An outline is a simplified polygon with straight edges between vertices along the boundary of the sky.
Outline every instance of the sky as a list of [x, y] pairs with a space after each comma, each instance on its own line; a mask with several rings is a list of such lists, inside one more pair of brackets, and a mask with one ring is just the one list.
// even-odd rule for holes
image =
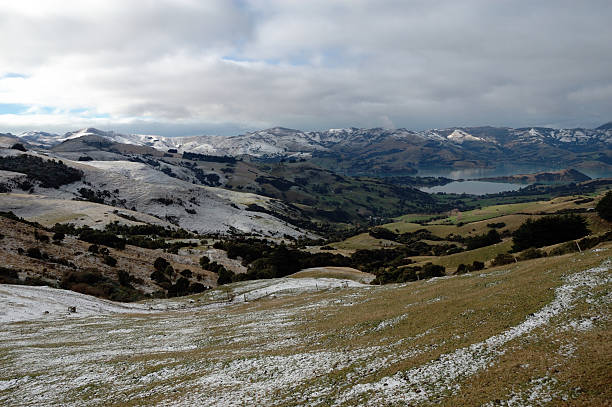
[[423, 129], [475, 125], [577, 127], [595, 127], [612, 120], [612, 1], [528, 0], [185, 0], [0, 0], [0, 132], [42, 131], [63, 132], [89, 127], [126, 132], [167, 135], [230, 134], [278, 126], [308, 130], [349, 127], [373, 127]]

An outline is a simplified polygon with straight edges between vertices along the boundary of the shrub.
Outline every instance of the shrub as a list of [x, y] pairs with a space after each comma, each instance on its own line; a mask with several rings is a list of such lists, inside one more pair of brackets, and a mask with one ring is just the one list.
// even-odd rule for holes
[[490, 245], [501, 242], [501, 238], [498, 232], [494, 228], [488, 232], [488, 233], [471, 237], [466, 239], [467, 250], [472, 250]]
[[233, 282], [234, 276], [235, 276], [233, 272], [228, 270], [224, 268], [223, 268], [219, 271], [218, 276], [217, 283], [218, 285], [222, 285]]
[[103, 259], [104, 263], [112, 267], [115, 267], [117, 263], [117, 260], [109, 255], [105, 255]]
[[456, 271], [455, 270], [455, 274], [464, 274], [468, 272], [467, 266], [464, 264], [459, 264]]
[[117, 273], [118, 280], [120, 284], [120, 285], [129, 287], [132, 285], [130, 284], [133, 279], [133, 277], [127, 272], [123, 270], [118, 270]]
[[23, 152], [27, 151], [23, 144], [19, 143], [16, 143], [11, 146], [11, 149], [18, 150]]
[[170, 266], [169, 262], [165, 259], [161, 257], [158, 257], [154, 262], [154, 264], [153, 265], [156, 270], [163, 272], [169, 266]]
[[12, 171], [24, 173], [29, 177], [40, 182], [42, 187], [47, 188], [56, 188], [60, 186], [81, 180], [84, 172], [64, 165], [62, 161], [47, 160], [34, 156], [23, 154], [18, 156], [0, 157], [0, 170]]
[[99, 246], [95, 244], [88, 246], [88, 252], [95, 254], [98, 254], [99, 252]]
[[191, 278], [193, 275], [192, 271], [188, 269], [184, 269], [184, 270], [179, 273], [184, 277], [189, 278]]
[[210, 259], [206, 256], [202, 256], [199, 261], [200, 264], [202, 268], [206, 268], [210, 263]]
[[535, 248], [530, 248], [520, 253], [517, 257], [518, 260], [521, 261], [538, 258], [547, 256], [546, 255], [546, 253], [539, 249]]
[[479, 271], [484, 269], [485, 268], [485, 264], [482, 262], [478, 261], [474, 261], [471, 266], [468, 266], [469, 270], [472, 271]]
[[493, 266], [497, 266], [509, 264], [515, 262], [515, 257], [508, 253], [499, 253], [494, 259], [491, 264]]
[[164, 268], [164, 273], [169, 276], [172, 276], [174, 274], [174, 270], [172, 266], [169, 263], [165, 269]]
[[38, 233], [37, 229], [36, 231], [35, 229], [34, 234], [35, 239], [43, 243], [47, 243], [49, 242], [49, 238], [47, 235]]
[[55, 232], [52, 238], [55, 242], [60, 242], [65, 238], [65, 234], [60, 232]]
[[28, 248], [26, 252], [27, 256], [32, 258], [41, 259], [42, 259], [43, 256], [42, 253], [39, 248], [35, 247], [31, 248]]
[[529, 219], [518, 228], [513, 234], [513, 244], [512, 249], [515, 251], [521, 251], [531, 247], [540, 247], [575, 239], [585, 236], [589, 233], [585, 218], [579, 215], [572, 214], [562, 215], [545, 216], [537, 220]]
[[498, 222], [496, 223], [489, 223], [488, 222], [487, 227], [495, 229], [500, 229], [506, 226], [506, 223], [504, 222]]
[[125, 248], [126, 241], [124, 239], [120, 238], [113, 233], [91, 229], [92, 228], [85, 228], [81, 230], [79, 235], [79, 239], [90, 243], [112, 247], [121, 250]]
[[426, 263], [422, 268], [420, 272], [417, 272], [419, 279], [425, 279], [435, 277], [440, 277], [445, 275], [445, 267], [443, 266], [430, 263]]
[[200, 293], [206, 290], [208, 288], [201, 283], [194, 283], [190, 284], [188, 291], [192, 294]]
[[169, 284], [170, 280], [163, 272], [159, 270], [155, 270], [150, 276], [150, 278], [154, 281], [159, 284], [164, 283], [168, 282]]
[[397, 239], [397, 235], [393, 232], [383, 227], [375, 227], [371, 229], [368, 231], [369, 235], [377, 239], [381, 239], [394, 241]]
[[599, 201], [595, 208], [595, 209], [600, 217], [608, 221], [612, 222], [612, 191], [608, 191], [604, 197]]
[[555, 256], [571, 253], [577, 252], [578, 250], [578, 246], [577, 246], [575, 241], [570, 241], [556, 247], [550, 251], [550, 255]]

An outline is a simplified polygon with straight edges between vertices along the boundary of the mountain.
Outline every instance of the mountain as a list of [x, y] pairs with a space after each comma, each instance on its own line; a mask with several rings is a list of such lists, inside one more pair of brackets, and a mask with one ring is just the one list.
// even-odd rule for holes
[[612, 130], [612, 121], [598, 127], [597, 130], [601, 130], [603, 131], [608, 130]]
[[219, 136], [167, 137], [153, 135], [123, 134], [90, 128], [68, 133], [62, 136], [39, 132], [21, 134], [21, 138], [31, 144], [48, 148], [83, 137], [97, 136], [121, 144], [148, 147], [164, 151], [173, 149], [210, 155], [251, 156], [259, 159], [304, 158], [313, 158], [317, 164], [332, 169], [349, 173], [381, 173], [386, 174], [409, 173], [424, 168], [471, 168], [494, 167], [505, 165], [542, 165], [559, 167], [588, 165], [608, 169], [612, 166], [612, 130], [608, 124], [595, 129], [557, 129], [537, 127], [515, 129], [504, 127], [459, 127], [418, 131], [413, 131], [401, 128], [392, 130], [379, 128], [367, 129], [350, 128], [308, 132], [279, 127], [227, 137]]

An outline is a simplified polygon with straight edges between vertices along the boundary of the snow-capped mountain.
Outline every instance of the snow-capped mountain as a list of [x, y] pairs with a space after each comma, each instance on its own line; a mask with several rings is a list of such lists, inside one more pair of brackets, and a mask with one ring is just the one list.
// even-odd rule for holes
[[214, 136], [168, 137], [153, 135], [127, 134], [88, 128], [60, 135], [41, 132], [28, 132], [18, 136], [31, 145], [49, 148], [68, 141], [86, 136], [97, 136], [116, 143], [150, 147], [163, 151], [175, 148], [179, 152], [192, 152], [210, 155], [249, 156], [264, 158], [303, 157], [330, 157], [338, 162], [345, 162], [351, 170], [367, 171], [371, 168], [393, 172], [408, 168], [440, 166], [469, 167], [495, 166], [505, 162], [525, 164], [547, 162], [563, 165], [594, 160], [596, 166], [612, 166], [612, 126], [605, 125], [595, 129], [512, 128], [498, 127], [460, 127], [419, 131], [376, 128], [370, 129], [350, 128], [308, 132], [279, 127], [232, 136]]

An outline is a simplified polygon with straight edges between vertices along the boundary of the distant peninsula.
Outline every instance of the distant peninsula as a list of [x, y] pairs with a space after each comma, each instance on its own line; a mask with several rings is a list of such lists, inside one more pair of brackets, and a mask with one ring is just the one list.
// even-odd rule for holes
[[481, 181], [507, 183], [529, 184], [534, 183], [558, 183], [581, 182], [591, 180], [591, 178], [585, 174], [575, 169], [564, 169], [564, 170], [548, 172], [541, 172], [529, 174], [521, 174], [506, 176], [479, 178], [474, 180]]

